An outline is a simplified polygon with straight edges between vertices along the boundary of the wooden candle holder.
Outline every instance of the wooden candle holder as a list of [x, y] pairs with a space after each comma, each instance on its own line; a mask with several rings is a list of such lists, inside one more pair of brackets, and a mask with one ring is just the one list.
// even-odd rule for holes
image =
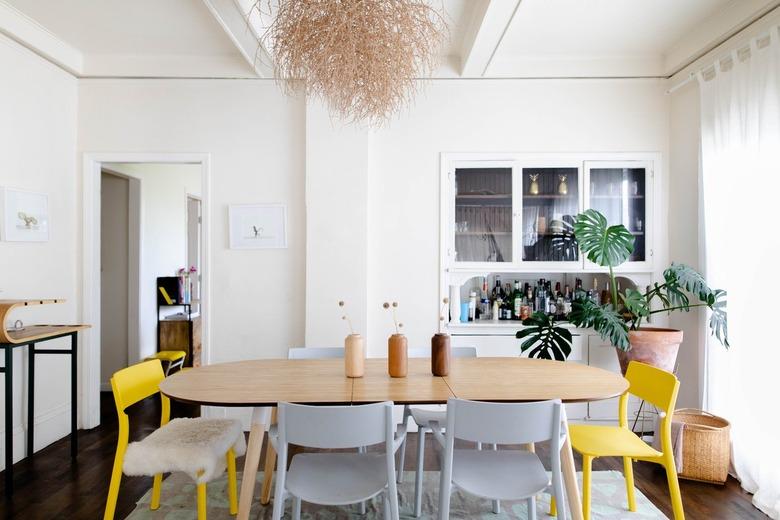
[[364, 376], [365, 370], [365, 355], [364, 340], [360, 334], [350, 334], [345, 339], [344, 345], [345, 371], [346, 376], [352, 378], [359, 378]]
[[431, 340], [431, 371], [434, 376], [448, 376], [451, 362], [451, 343], [449, 334], [439, 333], [435, 333]]
[[401, 334], [392, 334], [388, 340], [388, 372], [391, 377], [400, 378], [406, 377], [408, 372], [408, 351], [407, 338]]

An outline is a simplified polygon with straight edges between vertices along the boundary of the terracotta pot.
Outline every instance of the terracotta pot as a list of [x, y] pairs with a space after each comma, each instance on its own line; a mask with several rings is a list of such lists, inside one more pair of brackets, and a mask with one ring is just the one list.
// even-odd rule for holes
[[437, 333], [432, 337], [431, 344], [431, 371], [434, 376], [445, 376], [449, 374], [451, 356], [450, 335], [442, 333]]
[[401, 334], [392, 334], [388, 340], [388, 372], [391, 377], [401, 378], [407, 376], [408, 370], [408, 351], [407, 338]]
[[683, 338], [683, 331], [674, 329], [652, 328], [641, 328], [635, 331], [629, 331], [629, 340], [631, 347], [628, 353], [616, 348], [617, 356], [624, 376], [631, 360], [641, 362], [673, 373], [679, 348]]
[[352, 378], [359, 378], [364, 376], [365, 366], [365, 355], [364, 340], [360, 334], [351, 334], [345, 338], [344, 346], [345, 372], [345, 376]]

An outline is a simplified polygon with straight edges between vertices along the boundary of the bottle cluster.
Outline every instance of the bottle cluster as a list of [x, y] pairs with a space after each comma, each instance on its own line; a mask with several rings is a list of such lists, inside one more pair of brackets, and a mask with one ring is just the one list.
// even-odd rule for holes
[[508, 282], [503, 285], [500, 277], [496, 277], [494, 288], [489, 293], [487, 279], [483, 280], [481, 295], [478, 296], [476, 291], [472, 291], [469, 296], [469, 321], [480, 320], [505, 321], [510, 320], [522, 321], [530, 317], [533, 313], [542, 312], [557, 320], [566, 321], [571, 312], [573, 301], [577, 298], [589, 298], [597, 304], [608, 303], [612, 300], [607, 283], [603, 291], [599, 291], [597, 278], [593, 278], [593, 289], [584, 290], [581, 279], [576, 278], [574, 288], [567, 284], [562, 287], [560, 282], [554, 282], [541, 278], [534, 283], [526, 282], [522, 284], [519, 280], [514, 280], [514, 287]]

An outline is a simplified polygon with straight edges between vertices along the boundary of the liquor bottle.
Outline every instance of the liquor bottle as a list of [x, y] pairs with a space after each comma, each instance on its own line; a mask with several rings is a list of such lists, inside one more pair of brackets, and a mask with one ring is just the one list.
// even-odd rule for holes
[[503, 290], [501, 285], [501, 281], [499, 277], [496, 277], [495, 286], [492, 291], [491, 297], [493, 301], [499, 300], [499, 299], [503, 300]]
[[604, 289], [601, 294], [601, 302], [605, 304], [609, 303], [614, 305], [614, 301], [613, 303], [609, 288], [609, 282], [608, 280], [605, 284]]
[[573, 300], [571, 291], [569, 285], [565, 285], [564, 304], [564, 317], [568, 317], [572, 310], [572, 302]]
[[593, 289], [589, 292], [589, 296], [592, 301], [599, 306], [601, 298], [600, 297], [600, 293], [598, 289], [598, 282], [595, 276], [594, 275], [593, 282]]
[[575, 281], [575, 287], [573, 295], [573, 299], [581, 298], [586, 296], [583, 288], [582, 281], [580, 278], [576, 278]]
[[520, 284], [519, 280], [515, 280], [515, 286], [514, 291], [512, 295], [512, 299], [513, 311], [512, 318], [516, 320], [520, 320], [521, 314], [521, 308], [523, 304], [523, 296], [520, 290]]
[[490, 319], [491, 313], [491, 304], [488, 293], [488, 283], [487, 278], [484, 278], [482, 288], [480, 304], [480, 315], [481, 319], [485, 320]]
[[556, 282], [555, 288], [554, 295], [557, 301], [557, 298], [562, 297], [561, 287], [561, 283], [560, 282]]
[[533, 290], [530, 285], [531, 284], [525, 284], [527, 285], [526, 290], [526, 305], [530, 307], [531, 312], [533, 313], [535, 309], [535, 306]]
[[535, 306], [536, 311], [546, 312], [545, 289], [545, 283], [544, 279], [540, 279], [537, 285], [536, 293]]
[[475, 291], [471, 291], [469, 295], [469, 306], [468, 304], [469, 312], [468, 321], [475, 321], [476, 317], [477, 307], [477, 300]]

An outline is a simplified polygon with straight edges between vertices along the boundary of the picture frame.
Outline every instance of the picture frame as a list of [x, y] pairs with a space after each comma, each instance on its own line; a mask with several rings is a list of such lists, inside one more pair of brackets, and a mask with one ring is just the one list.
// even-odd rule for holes
[[240, 204], [229, 206], [229, 249], [280, 249], [287, 248], [287, 206], [282, 204]]
[[49, 238], [49, 220], [48, 195], [44, 193], [5, 187], [0, 189], [0, 239], [4, 241], [17, 242], [47, 242]]

